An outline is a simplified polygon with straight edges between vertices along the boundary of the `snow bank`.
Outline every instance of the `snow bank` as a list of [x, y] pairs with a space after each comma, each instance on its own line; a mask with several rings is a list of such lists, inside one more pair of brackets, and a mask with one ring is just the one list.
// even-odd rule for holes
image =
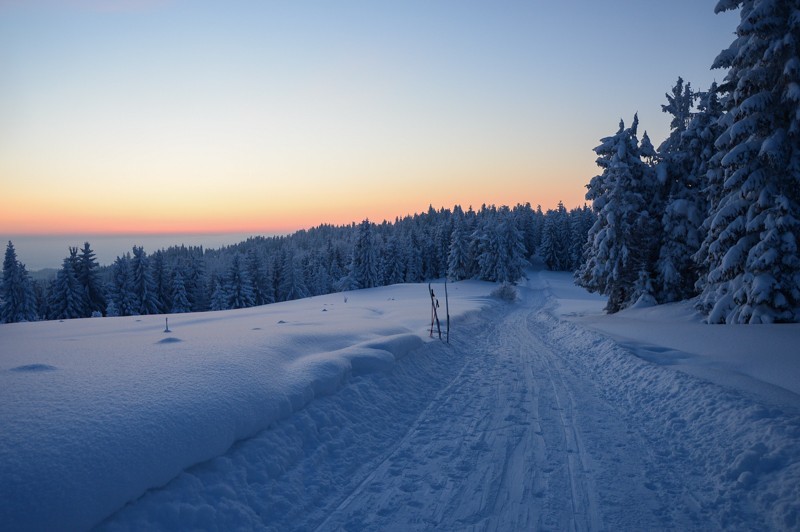
[[[689, 305], [682, 304], [632, 310], [606, 317], [599, 312], [603, 302], [585, 297], [569, 286], [565, 277], [549, 274], [537, 277], [536, 283], [554, 297], [550, 309], [537, 314], [538, 325], [547, 331], [553, 345], [558, 347], [577, 365], [585, 367], [604, 391], [606, 400], [625, 408], [642, 432], [653, 435], [653, 452], [666, 469], [688, 463], [704, 488], [700, 494], [686, 492], [687, 503], [699, 527], [715, 521], [725, 528], [746, 529], [759, 522], [769, 529], [796, 529], [800, 524], [800, 406], [797, 346], [800, 342], [800, 329], [797, 325], [715, 326], [700, 323]], [[681, 485], [654, 486], [661, 490], [682, 490]]]
[[[321, 396], [334, 392], [355, 376], [390, 370], [398, 359], [421, 346], [428, 335], [426, 328], [430, 302], [426, 285], [401, 285], [348, 293], [337, 294], [243, 310], [170, 316], [170, 333], [164, 333], [164, 316], [127, 317], [0, 325], [0, 427], [0, 524], [11, 530], [89, 528], [151, 488], [163, 485], [187, 468], [225, 453], [234, 443], [250, 438]], [[450, 285], [450, 314], [456, 319], [480, 308], [491, 286], [473, 281]]]

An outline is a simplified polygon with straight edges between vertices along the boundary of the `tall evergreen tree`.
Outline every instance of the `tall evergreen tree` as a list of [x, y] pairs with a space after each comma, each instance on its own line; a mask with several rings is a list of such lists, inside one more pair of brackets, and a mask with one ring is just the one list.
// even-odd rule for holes
[[308, 297], [308, 291], [303, 273], [302, 265], [300, 259], [296, 255], [294, 249], [288, 249], [285, 255], [281, 271], [281, 281], [280, 288], [281, 300], [286, 301]]
[[515, 284], [523, 275], [524, 268], [526, 264], [525, 256], [526, 252], [524, 244], [524, 233], [516, 226], [516, 219], [507, 207], [502, 207], [498, 212], [499, 217], [497, 231], [499, 253], [495, 278], [498, 282]]
[[453, 225], [453, 230], [450, 241], [450, 246], [448, 258], [448, 270], [447, 275], [451, 282], [471, 278], [471, 258], [469, 255], [469, 236], [465, 229], [465, 223], [461, 218], [457, 218]]
[[592, 201], [597, 220], [589, 232], [585, 263], [582, 269], [576, 273], [576, 281], [590, 291], [609, 296], [606, 310], [612, 314], [634, 303], [635, 286], [643, 270], [648, 272], [652, 266], [657, 245], [654, 221], [648, 209], [652, 207], [657, 190], [652, 168], [643, 159], [637, 137], [638, 117], [634, 116], [632, 127], [626, 129], [622, 120], [617, 134], [603, 139], [595, 151], [598, 155], [597, 164], [604, 171], [589, 182], [586, 198]]
[[62, 268], [58, 271], [51, 295], [51, 300], [50, 305], [52, 314], [55, 319], [69, 319], [85, 317], [84, 310], [86, 306], [83, 288], [78, 280], [75, 268], [77, 252], [77, 248], [70, 248], [70, 257], [65, 258], [62, 264]]
[[559, 203], [556, 210], [548, 210], [543, 229], [540, 256], [549, 270], [556, 271], [567, 271], [571, 269], [572, 261], [570, 256], [571, 246], [571, 234], [568, 214], [562, 202]]
[[151, 276], [153, 280], [156, 306], [159, 313], [168, 312], [172, 306], [172, 285], [171, 287], [172, 274], [167, 266], [163, 250], [158, 250], [149, 257]]
[[247, 253], [245, 266], [247, 274], [251, 284], [252, 304], [257, 306], [274, 302], [274, 294], [267, 275], [267, 271], [261, 256], [255, 248], [251, 248]]
[[661, 303], [685, 299], [693, 296], [696, 277], [695, 264], [692, 257], [700, 249], [701, 237], [699, 229], [704, 217], [705, 202], [702, 187], [701, 176], [694, 172], [694, 154], [691, 149], [692, 137], [686, 134], [692, 118], [691, 110], [695, 97], [689, 83], [685, 84], [680, 76], [671, 94], [667, 94], [668, 105], [662, 105], [663, 111], [672, 115], [670, 136], [659, 147], [658, 175], [664, 189], [665, 205], [661, 221], [662, 226], [661, 241], [657, 266], [657, 290]]
[[222, 276], [218, 273], [212, 276], [211, 287], [210, 307], [212, 311], [227, 310], [230, 298], [227, 288], [227, 284]]
[[9, 240], [4, 257], [2, 286], [0, 286], [0, 323], [10, 323], [24, 321], [33, 321], [37, 318], [36, 307], [36, 300], [32, 282], [24, 264], [17, 260], [16, 250]]
[[112, 267], [113, 285], [112, 293], [113, 309], [110, 303], [107, 309], [107, 314], [110, 312], [116, 312], [116, 314], [108, 314], [113, 315], [125, 316], [134, 315], [138, 313], [136, 302], [136, 298], [133, 291], [133, 279], [130, 264], [130, 254], [128, 253], [116, 258]]
[[172, 282], [172, 302], [170, 312], [173, 313], [182, 313], [189, 312], [191, 308], [183, 279], [183, 276], [179, 268], [174, 270]]
[[142, 246], [133, 246], [133, 256], [130, 262], [131, 273], [132, 277], [132, 292], [135, 298], [135, 312], [140, 315], [158, 314], [159, 310], [156, 289], [156, 285], [151, 272], [149, 260], [147, 255]]
[[716, 12], [740, 8], [741, 21], [736, 31], [737, 37], [728, 49], [719, 55], [713, 66], [729, 68], [723, 87], [728, 93], [725, 103], [727, 127], [715, 144], [722, 154], [721, 163], [724, 174], [722, 197], [709, 229], [719, 236], [709, 246], [710, 266], [704, 295], [715, 302], [708, 318], [710, 322], [748, 323], [800, 321], [800, 139], [800, 8], [796, 1], [754, 0], [721, 0], [717, 5]]
[[89, 242], [85, 242], [78, 258], [76, 275], [79, 283], [82, 287], [84, 292], [84, 300], [85, 306], [82, 314], [87, 317], [97, 314], [104, 314], [107, 306], [107, 302], [105, 296], [105, 287], [99, 272], [99, 266], [96, 260], [94, 251], [91, 248]]
[[694, 291], [702, 294], [697, 301], [697, 308], [707, 314], [711, 311], [715, 303], [712, 291], [706, 291], [708, 275], [712, 263], [716, 263], [716, 259], [709, 255], [709, 247], [718, 239], [720, 226], [712, 232], [711, 227], [721, 200], [724, 177], [721, 167], [721, 153], [715, 148], [715, 142], [722, 132], [721, 122], [723, 118], [722, 107], [718, 97], [718, 87], [714, 82], [708, 91], [699, 95], [698, 110], [685, 134], [687, 138], [692, 162], [692, 174], [698, 177], [704, 201], [704, 220], [699, 229], [703, 239], [698, 250], [693, 257], [697, 274]]
[[363, 221], [359, 225], [356, 239], [353, 250], [350, 266], [351, 289], [371, 288], [379, 285], [378, 276], [378, 261], [376, 251], [376, 243], [372, 234], [372, 225], [368, 219]]
[[239, 254], [235, 253], [228, 272], [226, 281], [227, 293], [227, 308], [232, 309], [246, 308], [253, 306], [253, 298], [251, 281], [248, 276], [245, 266], [242, 262]]

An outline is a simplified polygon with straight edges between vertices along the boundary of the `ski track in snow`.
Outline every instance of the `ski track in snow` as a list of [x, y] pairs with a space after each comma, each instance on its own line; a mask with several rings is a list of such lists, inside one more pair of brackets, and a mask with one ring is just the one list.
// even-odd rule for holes
[[227, 454], [188, 470], [162, 488], [155, 489], [110, 517], [98, 528], [106, 530], [170, 529], [174, 528], [296, 530], [625, 530], [792, 529], [797, 527], [800, 502], [800, 419], [795, 411], [763, 406], [739, 393], [637, 357], [604, 336], [554, 316], [546, 285], [535, 274], [517, 304], [497, 303], [461, 321], [450, 346], [430, 342], [398, 362], [391, 372], [356, 377], [334, 395], [320, 398], [255, 437], [237, 444]]

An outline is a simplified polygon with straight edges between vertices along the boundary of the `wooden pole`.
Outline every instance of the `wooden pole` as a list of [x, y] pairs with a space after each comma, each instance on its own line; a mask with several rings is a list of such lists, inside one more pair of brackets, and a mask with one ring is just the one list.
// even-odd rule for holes
[[449, 300], [447, 286], [447, 280], [445, 277], [445, 285], [446, 305], [446, 309], [447, 331], [447, 343], [449, 344], [450, 321], [449, 308]]

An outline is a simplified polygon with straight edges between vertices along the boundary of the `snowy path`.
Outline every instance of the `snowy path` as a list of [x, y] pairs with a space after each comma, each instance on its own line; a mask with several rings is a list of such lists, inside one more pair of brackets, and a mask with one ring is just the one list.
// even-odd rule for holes
[[[669, 521], [668, 504], [658, 499], [646, 472], [657, 470], [642, 438], [616, 420], [623, 416], [601, 400], [586, 375], [575, 374], [576, 368], [567, 367], [561, 356], [544, 342], [533, 318], [544, 302], [540, 297], [508, 313], [496, 311], [486, 318], [494, 325], [481, 336], [454, 342], [454, 349], [466, 358], [464, 366], [422, 413], [391, 453], [339, 504], [318, 530], [331, 530], [367, 527], [371, 529], [527, 530], [542, 529], [575, 530], [630, 529], [688, 525]], [[607, 493], [608, 508], [602, 513], [598, 493]], [[585, 440], [591, 440], [590, 453]]]
[[554, 362], [554, 354], [533, 333], [528, 323], [529, 307], [509, 313], [480, 339], [455, 342], [454, 348], [468, 357], [460, 372], [433, 400], [391, 454], [341, 503], [319, 529], [335, 529], [362, 524], [375, 529], [439, 528], [525, 530], [544, 528], [587, 530], [602, 528], [590, 463], [575, 418], [576, 405], [573, 394]]
[[193, 528], [290, 530], [610, 530], [756, 528], [789, 528], [797, 527], [800, 421], [795, 411], [762, 406], [731, 391], [666, 367], [643, 360], [603, 336], [554, 316], [547, 280], [535, 274], [517, 304], [495, 303], [461, 321], [451, 347], [433, 341], [397, 363], [392, 371], [355, 377], [335, 394], [314, 400], [302, 410], [235, 446], [223, 456], [187, 470], [161, 489], [152, 490], [106, 520], [100, 528], [112, 530]]

